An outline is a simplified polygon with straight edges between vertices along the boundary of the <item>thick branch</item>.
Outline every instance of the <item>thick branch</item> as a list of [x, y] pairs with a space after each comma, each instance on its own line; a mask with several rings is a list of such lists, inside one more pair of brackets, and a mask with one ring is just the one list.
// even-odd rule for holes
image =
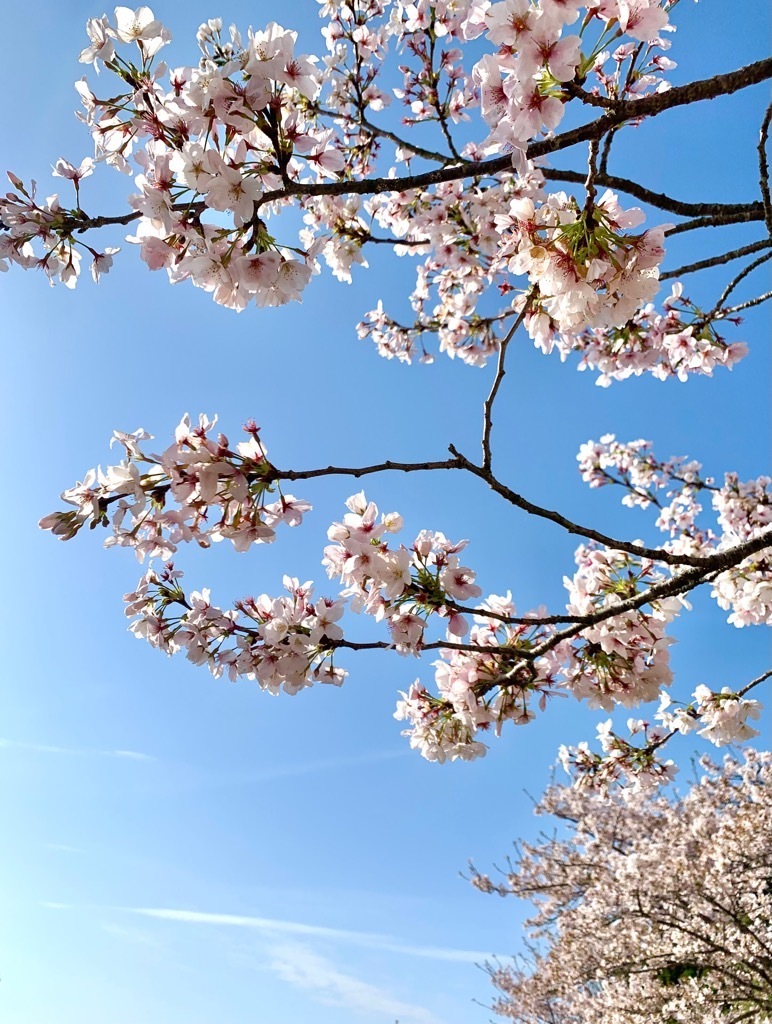
[[[734, 71], [694, 82], [636, 100], [620, 102], [596, 120], [553, 137], [531, 143], [527, 149], [527, 157], [534, 159], [600, 137], [616, 125], [628, 120], [657, 115], [668, 109], [732, 93], [772, 78], [772, 57]], [[512, 168], [512, 156], [507, 155], [484, 161], [465, 162], [414, 175], [397, 178], [380, 178], [358, 181], [343, 181], [313, 185], [295, 185], [265, 193], [259, 203], [267, 203], [292, 195], [322, 195], [402, 193], [416, 189], [424, 190], [433, 185], [465, 178], [490, 176]]]
[[711, 582], [719, 573], [738, 564], [751, 554], [772, 546], [772, 528], [755, 538], [707, 557], [704, 561], [713, 563], [702, 568], [691, 567], [617, 604], [608, 606], [589, 616], [591, 622], [568, 627], [521, 656], [529, 661], [541, 656], [565, 640], [580, 634], [585, 627], [666, 598], [686, 593], [707, 582]]
[[[597, 140], [626, 121], [659, 114], [668, 109], [736, 92], [772, 77], [772, 57], [731, 72], [694, 82], [635, 100], [615, 102], [599, 119], [560, 134], [531, 143], [527, 148], [527, 157], [534, 159], [592, 140]], [[513, 168], [511, 156], [505, 155], [483, 161], [460, 161], [423, 173], [395, 178], [384, 177], [352, 181], [340, 181], [317, 184], [287, 183], [283, 188], [265, 192], [256, 205], [256, 209], [265, 204], [287, 198], [329, 195], [401, 193], [450, 181], [491, 176]], [[709, 214], [671, 229], [671, 233], [720, 224], [764, 219], [764, 204], [685, 204], [645, 189], [635, 183], [603, 174], [596, 178], [599, 184], [617, 188], [668, 211], [690, 215], [693, 208], [708, 205]], [[118, 216], [90, 218], [84, 214], [73, 220], [70, 230], [79, 232], [110, 225], [126, 225], [139, 218], [138, 211]], [[572, 172], [547, 170], [545, 175], [555, 180], [574, 180]], [[430, 159], [436, 159], [441, 155], [432, 153]]]
[[[455, 456], [459, 466], [488, 483], [492, 490], [510, 503], [528, 513], [555, 523], [571, 534], [581, 536], [613, 549], [633, 554], [639, 557], [676, 566], [686, 565], [699, 569], [711, 569], [715, 567], [717, 555], [700, 556], [678, 555], [661, 548], [652, 548], [642, 545], [618, 540], [593, 529], [575, 523], [556, 511], [547, 509], [531, 502], [499, 481], [488, 468], [473, 463], [451, 446], [450, 451]], [[772, 528], [750, 542], [754, 545], [748, 554], [761, 550], [772, 543]], [[734, 562], [724, 562], [717, 568], [725, 568]]]
[[[711, 215], [724, 215], [752, 213], [761, 215], [757, 219], [763, 219], [763, 206], [761, 202], [739, 203], [727, 203], [685, 202], [651, 190], [630, 179], [599, 172], [594, 179], [598, 185], [626, 193], [650, 205], [671, 213], [682, 216], [697, 217]], [[585, 183], [586, 175], [576, 171], [548, 168], [542, 168], [542, 173], [546, 180], [581, 184]]]

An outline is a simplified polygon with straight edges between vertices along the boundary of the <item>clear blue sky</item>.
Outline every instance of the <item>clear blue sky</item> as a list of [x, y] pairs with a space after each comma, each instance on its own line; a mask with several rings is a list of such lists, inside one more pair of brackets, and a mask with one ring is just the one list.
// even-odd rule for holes
[[[181, 659], [167, 660], [127, 633], [121, 599], [142, 571], [128, 551], [103, 551], [94, 534], [65, 545], [36, 530], [38, 517], [58, 507], [58, 493], [108, 456], [111, 431], [141, 427], [167, 438], [183, 412], [219, 412], [223, 430], [234, 437], [245, 417], [255, 416], [276, 464], [297, 467], [442, 456], [449, 442], [477, 452], [481, 403], [492, 375], [440, 359], [430, 367], [389, 364], [355, 336], [354, 323], [379, 299], [404, 315], [411, 265], [376, 252], [350, 288], [326, 276], [309, 286], [302, 305], [236, 314], [215, 306], [205, 293], [148, 273], [129, 245], [99, 288], [84, 279], [75, 294], [16, 269], [0, 279], [4, 307], [3, 590], [5, 675], [0, 736], [3, 829], [0, 835], [0, 1021], [10, 1024], [393, 1024], [483, 1024], [490, 987], [476, 962], [520, 947], [518, 907], [478, 895], [457, 875], [471, 856], [481, 866], [503, 861], [511, 839], [536, 834], [529, 796], [545, 788], [558, 744], [592, 737], [597, 716], [566, 700], [528, 729], [511, 729], [482, 762], [436, 766], [409, 750], [392, 715], [396, 692], [432, 670], [382, 652], [350, 659], [347, 685], [273, 699], [248, 684], [216, 681]], [[496, 423], [501, 475], [532, 499], [627, 537], [653, 536], [645, 514], [620, 510], [616, 494], [587, 491], [574, 468], [577, 446], [610, 430], [622, 438], [652, 437], [661, 455], [689, 454], [716, 475], [735, 468], [744, 479], [766, 471], [769, 357], [763, 307], [735, 335], [749, 342], [752, 354], [730, 374], [682, 383], [635, 380], [599, 390], [590, 375], [538, 354], [526, 340], [515, 345]], [[86, 18], [103, 12], [83, 1], [18, 6], [1, 69], [3, 168], [39, 180], [44, 195], [65, 186], [47, 172], [59, 155], [78, 163], [91, 143], [72, 113]], [[486, 593], [513, 590], [519, 608], [560, 604], [574, 546], [565, 537], [497, 504], [481, 487], [435, 476], [368, 479], [367, 496], [407, 517], [406, 535], [425, 527], [472, 540], [468, 555]], [[611, 169], [687, 199], [740, 200], [756, 196], [755, 144], [767, 93], [759, 86], [743, 99], [721, 99], [626, 134]], [[303, 528], [243, 557], [225, 547], [180, 556], [192, 586], [209, 585], [222, 604], [249, 592], [279, 592], [283, 572], [325, 581], [319, 561], [327, 528], [352, 490], [345, 481], [326, 480], [296, 488], [316, 506]], [[766, 55], [769, 15], [761, 0], [744, 4], [742, 22], [719, 0], [683, 1], [675, 14], [674, 82], [727, 70]], [[764, 636], [732, 629], [703, 593], [676, 628], [677, 695], [747, 680], [767, 668]], [[321, 52], [315, 2], [205, 4], [163, 1], [153, 10], [174, 32], [173, 64], [194, 61], [194, 30], [208, 16], [259, 27], [272, 18], [302, 30], [305, 50]], [[669, 266], [760, 237], [759, 227], [681, 238]], [[131, 190], [131, 182], [103, 169], [84, 184], [84, 206], [91, 211]], [[691, 291], [695, 298], [729, 279], [724, 268]], [[583, 166], [584, 152], [562, 156], [558, 166]]]

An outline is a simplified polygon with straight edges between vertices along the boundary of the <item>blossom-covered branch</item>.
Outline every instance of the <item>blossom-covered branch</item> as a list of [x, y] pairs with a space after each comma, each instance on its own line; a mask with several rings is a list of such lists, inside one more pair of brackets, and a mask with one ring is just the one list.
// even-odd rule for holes
[[[686, 606], [683, 595], [706, 581], [735, 625], [772, 621], [770, 566], [772, 507], [766, 478], [744, 485], [729, 473], [722, 488], [699, 476], [700, 465], [680, 458], [659, 462], [644, 442], [622, 445], [610, 436], [584, 446], [579, 456], [581, 472], [591, 486], [616, 485], [625, 489], [625, 502], [658, 509], [657, 525], [673, 538], [657, 550], [607, 537], [527, 501], [498, 482], [489, 468], [475, 466], [451, 448], [452, 460], [293, 471], [275, 469], [253, 420], [244, 425], [247, 439], [233, 446], [225, 435], [212, 436], [217, 420], [202, 416], [195, 427], [186, 414], [176, 430], [174, 442], [159, 454], [145, 452], [146, 432], [114, 433], [127, 458], [116, 466], [91, 471], [62, 496], [74, 509], [46, 516], [40, 525], [69, 540], [85, 525], [109, 528], [108, 544], [132, 547], [139, 558], [158, 558], [168, 563], [161, 569], [151, 568], [126, 600], [133, 633], [170, 654], [183, 650], [193, 663], [207, 665], [214, 675], [255, 679], [264, 690], [294, 693], [316, 682], [342, 683], [348, 673], [334, 660], [341, 651], [392, 649], [404, 655], [439, 649], [441, 660], [435, 663], [436, 697], [418, 681], [404, 694], [396, 715], [408, 721], [411, 744], [432, 760], [476, 757], [486, 751], [479, 734], [510, 720], [524, 725], [555, 696], [569, 693], [607, 711], [654, 700], [671, 684], [666, 627]], [[361, 492], [348, 498], [345, 519], [330, 526], [323, 562], [329, 578], [344, 585], [335, 596], [315, 598], [312, 583], [285, 577], [287, 596], [248, 596], [227, 610], [214, 605], [209, 590], [183, 591], [182, 572], [169, 562], [182, 544], [194, 542], [203, 548], [225, 538], [239, 551], [275, 540], [279, 526], [299, 526], [311, 504], [281, 490], [283, 480], [445, 470], [467, 470], [520, 508], [592, 540], [576, 551], [577, 572], [564, 582], [570, 595], [565, 614], [550, 614], [542, 607], [517, 616], [510, 592], [470, 607], [468, 599], [482, 596], [474, 571], [459, 560], [467, 541], [451, 542], [441, 532], [424, 530], [410, 543], [391, 546], [390, 537], [404, 529], [399, 513], [382, 514]], [[665, 778], [655, 752], [663, 744], [659, 733], [647, 732], [645, 748], [634, 747], [608, 730], [602, 733], [607, 757], [591, 754], [587, 746], [564, 754], [580, 777], [601, 785], [620, 778], [628, 761], [632, 780]], [[717, 695], [698, 687], [698, 703], [667, 723], [673, 734], [728, 709], [739, 701], [732, 720], [739, 725], [757, 705], [728, 689]], [[344, 635], [345, 612], [364, 613], [387, 628], [387, 639], [353, 642]], [[723, 534], [697, 527], [699, 491], [709, 491]], [[668, 487], [669, 506], [655, 495]], [[739, 737], [724, 729], [722, 739]]]

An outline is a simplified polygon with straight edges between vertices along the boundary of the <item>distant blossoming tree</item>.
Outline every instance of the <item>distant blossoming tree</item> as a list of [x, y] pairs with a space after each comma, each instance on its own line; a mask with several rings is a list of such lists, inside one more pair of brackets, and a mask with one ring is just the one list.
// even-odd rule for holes
[[[0, 267], [37, 268], [72, 289], [85, 257], [97, 282], [119, 250], [93, 241], [102, 227], [132, 224], [131, 242], [149, 268], [209, 292], [216, 302], [238, 311], [297, 300], [324, 262], [344, 282], [373, 245], [418, 259], [412, 323], [397, 322], [379, 303], [357, 328], [388, 359], [432, 361], [432, 347], [474, 366], [495, 365], [482, 415], [480, 459], [454, 448], [433, 460], [297, 470], [275, 467], [254, 421], [237, 444], [215, 431], [216, 419], [183, 417], [171, 443], [154, 452], [144, 431], [114, 434], [126, 457], [64, 492], [69, 509], [46, 516], [41, 525], [66, 540], [86, 525], [106, 527], [108, 540], [155, 561], [126, 600], [133, 632], [169, 654], [180, 652], [218, 676], [253, 678], [266, 691], [296, 693], [315, 682], [343, 683], [341, 656], [359, 649], [390, 648], [406, 656], [437, 650], [433, 687], [416, 680], [396, 706], [413, 746], [434, 761], [484, 754], [483, 737], [531, 720], [553, 695], [569, 693], [606, 712], [659, 700], [656, 724], [635, 718], [628, 739], [601, 724], [599, 753], [584, 744], [561, 753], [581, 784], [602, 788], [616, 779], [645, 789], [671, 777], [675, 767], [660, 754], [671, 735], [695, 729], [716, 744], [750, 738], [760, 705], [746, 694], [765, 679], [739, 680], [715, 693], [703, 685], [680, 704], [668, 696], [670, 628], [691, 589], [706, 584], [735, 627], [769, 623], [772, 615], [770, 479], [710, 478], [696, 461], [656, 456], [647, 441], [620, 442], [611, 434], [582, 446], [578, 467], [590, 487], [621, 487], [624, 503], [652, 509], [663, 540], [654, 546], [608, 535], [528, 500], [494, 473], [494, 408], [505, 374], [508, 344], [521, 327], [541, 351], [575, 358], [605, 386], [637, 374], [682, 378], [731, 368], [747, 349], [721, 332], [770, 293], [737, 301], [736, 287], [772, 256], [772, 216], [766, 147], [772, 106], [760, 117], [759, 196], [730, 204], [677, 199], [608, 172], [614, 142], [625, 129], [682, 106], [740, 92], [772, 77], [771, 58], [704, 80], [669, 86], [672, 0], [328, 0], [322, 6], [325, 58], [296, 53], [296, 34], [273, 23], [245, 35], [215, 18], [198, 29], [199, 61], [171, 68], [156, 59], [171, 35], [147, 6], [89, 20], [81, 62], [108, 70], [118, 84], [76, 83], [96, 152], [77, 165], [60, 158], [53, 171], [74, 191], [74, 206], [9, 173], [13, 190], [0, 199]], [[215, 604], [208, 589], [188, 590], [172, 561], [180, 545], [228, 540], [241, 552], [298, 525], [311, 505], [285, 488], [317, 477], [436, 471], [473, 477], [510, 504], [580, 538], [565, 608], [517, 612], [510, 592], [484, 598], [459, 543], [433, 530], [399, 541], [403, 518], [354, 493], [340, 522], [332, 524], [322, 564], [341, 588], [333, 598], [315, 596], [311, 584], [286, 578], [286, 595], [249, 597], [226, 609]], [[757, 241], [660, 273], [667, 236], [739, 223], [759, 224]], [[99, 162], [136, 177], [129, 212], [95, 215], [84, 210], [86, 182]], [[697, 306], [677, 278], [734, 261], [743, 263], [712, 305]], [[369, 643], [347, 639], [344, 623], [351, 611], [371, 616], [382, 631]], [[643, 228], [644, 211], [619, 202], [623, 192], [678, 221]], [[577, 145], [584, 154], [581, 170], [556, 169], [547, 160]], [[286, 238], [285, 210], [301, 211], [304, 226], [295, 240]], [[585, 112], [586, 121], [560, 132], [567, 107]], [[384, 112], [394, 97], [404, 106], [401, 122]], [[675, 281], [658, 307], [653, 303], [663, 279]], [[579, 196], [553, 189], [567, 182]]]
[[474, 871], [471, 882], [481, 891], [522, 897], [536, 908], [530, 924], [535, 942], [530, 955], [513, 966], [491, 965], [490, 974], [499, 994], [493, 1009], [504, 1018], [527, 1024], [762, 1024], [772, 1017], [772, 756], [749, 750], [741, 761], [727, 757], [722, 767], [703, 761], [704, 774], [683, 798], [672, 802], [619, 791], [603, 800], [590, 792], [554, 785], [537, 805], [537, 812], [558, 819], [559, 833], [519, 847], [515, 857], [497, 880]]

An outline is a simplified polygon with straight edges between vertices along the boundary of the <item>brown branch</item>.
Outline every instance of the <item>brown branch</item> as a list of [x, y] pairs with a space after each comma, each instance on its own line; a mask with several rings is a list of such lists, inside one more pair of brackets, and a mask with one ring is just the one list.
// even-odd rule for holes
[[769, 172], [766, 150], [770, 125], [772, 118], [772, 102], [767, 108], [761, 127], [758, 147], [760, 188], [762, 196], [764, 211], [764, 218], [768, 233], [772, 237], [772, 199], [770, 195]]
[[[459, 453], [452, 444], [449, 449], [456, 459], [459, 466], [488, 483], [491, 489], [511, 504], [530, 514], [553, 522], [571, 534], [581, 536], [613, 549], [626, 552], [642, 558], [665, 563], [674, 566], [687, 566], [708, 571], [716, 567], [717, 554], [702, 556], [678, 555], [661, 548], [653, 548], [616, 539], [591, 528], [575, 523], [556, 511], [547, 509], [528, 500], [499, 481], [487, 467], [477, 465]], [[751, 543], [755, 545], [748, 553], [760, 550], [772, 543], [772, 528]]]
[[[772, 57], [731, 72], [697, 81], [633, 101], [621, 101], [596, 120], [552, 137], [531, 143], [527, 149], [528, 159], [535, 159], [599, 137], [615, 126], [627, 120], [658, 115], [666, 110], [732, 93], [772, 78]], [[401, 193], [417, 189], [423, 190], [433, 185], [465, 178], [490, 176], [512, 168], [512, 156], [506, 155], [483, 161], [469, 161], [418, 174], [401, 177], [290, 186], [265, 193], [257, 205], [294, 195], [323, 195]]]
[[281, 470], [273, 467], [261, 478], [268, 481], [281, 480], [288, 480], [292, 481], [316, 478], [330, 475], [359, 477], [387, 471], [414, 472], [444, 469], [459, 469], [463, 468], [457, 457], [443, 461], [408, 463], [402, 463], [389, 460], [382, 463], [363, 467], [329, 467], [303, 471]]
[[752, 299], [720, 311], [719, 315], [715, 319], [721, 319], [746, 309], [754, 307], [772, 298], [772, 291], [768, 291]]
[[735, 277], [727, 286], [714, 307], [713, 313], [719, 312], [724, 303], [745, 277], [749, 276], [753, 271], [772, 258], [772, 253], [767, 253], [753, 261], [740, 271]]
[[492, 461], [491, 440], [493, 406], [500, 386], [505, 375], [505, 361], [506, 351], [510, 341], [523, 321], [530, 307], [536, 289], [531, 289], [519, 314], [500, 344], [498, 356], [497, 371], [490, 392], [484, 403], [482, 447], [483, 455], [483, 467], [489, 469]]
[[721, 255], [708, 258], [667, 271], [660, 275], [660, 280], [667, 280], [687, 274], [720, 265], [764, 249], [772, 247], [772, 239], [764, 239], [726, 253]]
[[693, 219], [676, 225], [665, 232], [666, 236], [671, 236], [693, 230], [709, 227], [718, 227], [738, 223], [747, 223], [763, 219], [763, 209], [760, 203], [750, 205], [747, 210], [733, 213], [712, 215]]
[[741, 697], [754, 688], [772, 676], [772, 669], [770, 669], [744, 686], [741, 690], [737, 691], [737, 695]]
[[362, 112], [358, 112], [358, 118], [320, 107], [314, 107], [314, 112], [323, 116], [328, 116], [338, 120], [344, 120], [351, 124], [363, 127], [374, 136], [379, 136], [387, 139], [399, 147], [408, 150], [415, 155], [444, 165], [453, 162], [453, 158], [441, 153], [418, 146], [403, 139], [391, 131], [371, 123]]
[[[598, 119], [560, 134], [531, 143], [527, 149], [527, 157], [532, 160], [600, 137], [628, 120], [657, 115], [669, 109], [729, 94], [772, 78], [772, 57], [730, 72], [694, 82], [635, 100], [617, 101]], [[511, 155], [506, 155], [483, 161], [465, 161], [457, 162], [423, 173], [396, 178], [380, 178], [312, 184], [287, 183], [283, 188], [266, 192], [255, 205], [256, 212], [264, 204], [293, 197], [356, 194], [402, 193], [450, 181], [490, 176], [512, 169]], [[699, 223], [695, 221], [677, 226], [670, 233], [676, 233], [703, 226], [763, 219], [763, 204], [752, 204], [747, 207], [712, 215]], [[138, 211], [119, 216], [90, 218], [85, 215], [73, 219], [70, 230], [79, 232], [113, 224], [127, 224], [140, 217]], [[636, 186], [636, 191], [629, 194], [640, 196], [640, 187]], [[440, 154], [432, 154], [430, 159], [436, 159]], [[203, 204], [194, 204], [196, 208], [203, 208]]]
[[543, 655], [563, 641], [580, 634], [587, 624], [595, 624], [662, 599], [686, 593], [705, 583], [710, 582], [720, 573], [737, 564], [752, 554], [772, 546], [772, 528], [751, 540], [708, 556], [704, 561], [713, 562], [712, 566], [688, 568], [666, 580], [653, 585], [646, 590], [614, 605], [608, 606], [589, 616], [591, 623], [573, 625], [556, 633], [550, 638], [526, 653], [521, 652], [521, 658], [530, 661]]
[[[685, 202], [649, 189], [630, 179], [599, 172], [595, 178], [596, 184], [625, 193], [662, 210], [682, 216], [696, 217], [712, 215], [725, 215], [751, 213], [760, 215], [752, 219], [763, 219], [763, 204], [757, 201], [748, 203], [723, 203]], [[586, 175], [576, 171], [548, 168], [542, 168], [541, 172], [547, 180], [581, 184], [585, 183]]]

